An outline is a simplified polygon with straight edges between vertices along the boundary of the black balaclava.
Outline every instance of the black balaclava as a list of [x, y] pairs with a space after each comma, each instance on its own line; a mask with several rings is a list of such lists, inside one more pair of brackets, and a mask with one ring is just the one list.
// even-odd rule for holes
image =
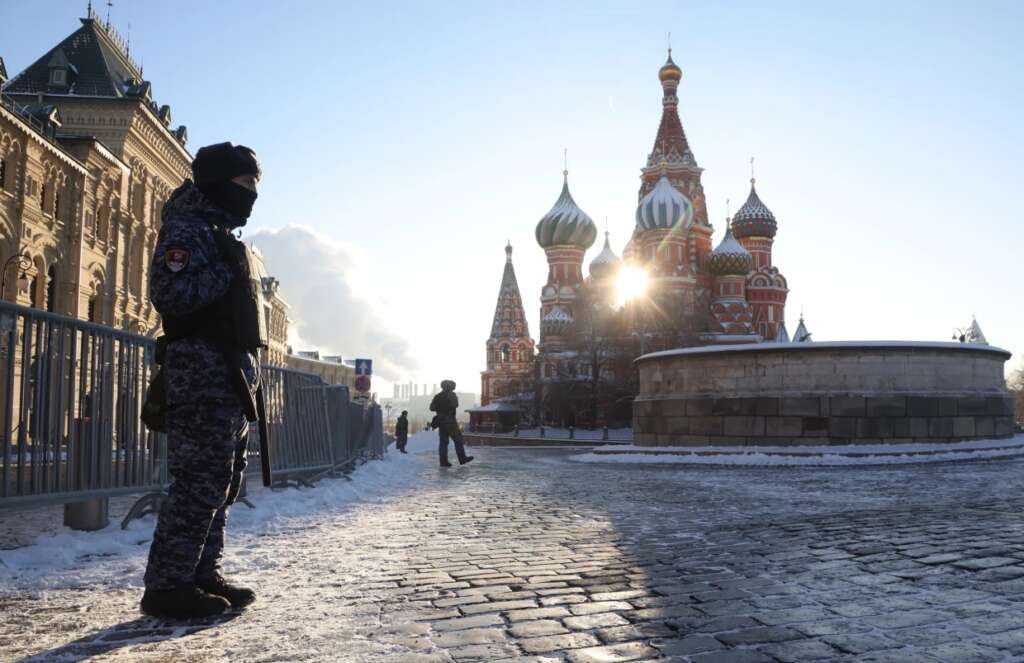
[[253, 150], [241, 145], [235, 146], [227, 142], [202, 147], [197, 153], [192, 165], [194, 181], [202, 193], [214, 204], [241, 220], [235, 227], [244, 226], [251, 213], [257, 194], [246, 187], [231, 181], [235, 177], [243, 175], [259, 176], [261, 172]]

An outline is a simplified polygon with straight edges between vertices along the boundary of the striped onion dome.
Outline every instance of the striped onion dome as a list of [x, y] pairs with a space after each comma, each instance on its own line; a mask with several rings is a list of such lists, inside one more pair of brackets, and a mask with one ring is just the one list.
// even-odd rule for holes
[[653, 189], [641, 199], [636, 211], [636, 226], [641, 230], [671, 229], [677, 227], [688, 228], [693, 225], [694, 209], [692, 203], [686, 196], [672, 185], [667, 176], [663, 174]]
[[733, 236], [731, 228], [727, 226], [726, 234], [720, 243], [711, 253], [709, 261], [709, 270], [714, 274], [719, 276], [734, 275], [745, 275], [751, 270], [752, 262], [752, 256]]
[[733, 226], [735, 237], [740, 238], [756, 236], [773, 238], [777, 231], [777, 223], [773, 214], [761, 200], [758, 195], [755, 188], [755, 181], [752, 177], [750, 193], [746, 201], [733, 217]]
[[607, 231], [603, 249], [591, 262], [589, 266], [589, 271], [592, 276], [597, 279], [601, 279], [606, 278], [614, 274], [622, 261], [614, 252], [610, 247], [609, 234]]
[[592, 220], [574, 201], [569, 191], [567, 180], [567, 171], [563, 171], [564, 180], [561, 194], [552, 208], [537, 224], [535, 234], [538, 244], [545, 249], [555, 246], [568, 245], [586, 249], [593, 245], [597, 234], [596, 227]]
[[556, 333], [569, 327], [573, 321], [572, 315], [556, 304], [542, 318], [541, 325], [545, 332], [550, 333]]

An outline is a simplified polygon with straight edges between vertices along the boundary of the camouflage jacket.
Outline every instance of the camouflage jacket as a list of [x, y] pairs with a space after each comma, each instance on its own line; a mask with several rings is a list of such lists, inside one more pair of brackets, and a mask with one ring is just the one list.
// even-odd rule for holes
[[[162, 221], [150, 271], [149, 288], [150, 300], [161, 315], [188, 315], [224, 297], [234, 277], [231, 267], [221, 255], [210, 226], [233, 227], [238, 225], [238, 220], [212, 204], [190, 180], [186, 180], [171, 196], [163, 208]], [[186, 338], [169, 343], [163, 367], [166, 381], [168, 406], [197, 402], [220, 405], [237, 403], [238, 398], [229, 379], [228, 367], [222, 352], [212, 342], [199, 338]], [[258, 384], [258, 358], [245, 350], [229, 350], [239, 354], [238, 361], [252, 391]]]

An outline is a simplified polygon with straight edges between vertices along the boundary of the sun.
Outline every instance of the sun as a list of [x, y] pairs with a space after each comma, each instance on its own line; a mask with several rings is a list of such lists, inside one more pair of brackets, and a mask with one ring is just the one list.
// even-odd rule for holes
[[622, 269], [619, 274], [616, 282], [617, 298], [620, 305], [627, 303], [644, 295], [647, 291], [648, 281], [646, 272], [641, 268], [633, 266], [627, 266]]

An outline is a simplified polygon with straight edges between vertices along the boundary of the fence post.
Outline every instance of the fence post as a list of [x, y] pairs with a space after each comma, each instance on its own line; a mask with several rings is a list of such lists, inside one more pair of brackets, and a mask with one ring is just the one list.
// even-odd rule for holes
[[609, 440], [609, 431], [607, 426], [606, 424], [603, 428], [602, 435], [602, 440], [606, 441]]
[[574, 428], [573, 426], [569, 426], [569, 438], [570, 440], [575, 439], [575, 433]]
[[72, 529], [87, 531], [93, 531], [105, 528], [109, 523], [109, 501], [106, 497], [66, 504], [64, 511], [64, 525]]

